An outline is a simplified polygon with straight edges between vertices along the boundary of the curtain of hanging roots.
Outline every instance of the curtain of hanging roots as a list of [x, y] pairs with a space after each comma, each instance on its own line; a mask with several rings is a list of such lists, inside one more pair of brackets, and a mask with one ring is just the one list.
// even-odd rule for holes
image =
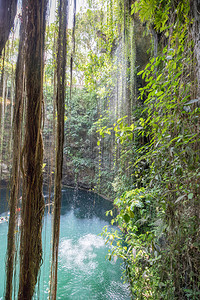
[[[23, 82], [24, 74], [24, 58], [24, 22], [22, 22], [20, 30], [20, 37], [18, 58], [16, 67], [15, 92], [15, 102], [13, 122], [13, 155], [12, 172], [11, 185], [10, 200], [9, 204], [10, 208], [10, 215], [8, 232], [7, 251], [6, 276], [6, 286], [5, 299], [8, 300], [12, 299], [12, 285], [13, 271], [15, 255], [15, 233], [17, 213], [17, 209], [19, 190], [19, 169], [21, 138], [22, 111], [23, 109], [23, 92], [24, 80]], [[24, 12], [23, 14], [23, 20], [25, 20]], [[25, 0], [22, 1], [25, 2]]]
[[60, 220], [61, 198], [61, 186], [62, 174], [63, 156], [64, 134], [64, 118], [65, 96], [65, 80], [66, 58], [66, 38], [67, 18], [67, 14], [68, 0], [59, 0], [59, 26], [58, 41], [57, 64], [57, 93], [56, 97], [57, 115], [57, 128], [56, 151], [56, 164], [55, 171], [54, 206], [53, 229], [53, 234], [52, 241], [53, 239], [52, 252], [51, 274], [50, 283], [50, 291], [49, 298], [55, 300], [57, 291], [57, 277], [58, 255], [59, 236], [60, 228]]
[[14, 19], [16, 14], [17, 6], [17, 0], [1, 0], [0, 3], [0, 57], [1, 55], [2, 51], [5, 46], [7, 40], [11, 29], [14, 23]]
[[75, 31], [76, 15], [76, 0], [74, 0], [73, 3], [73, 16], [72, 33], [72, 48], [70, 62], [70, 100], [71, 102], [72, 92], [72, 88], [73, 82], [72, 84], [73, 78], [73, 62], [75, 51]]
[[[55, 151], [54, 153], [55, 147], [55, 138], [56, 134], [55, 132], [56, 128], [55, 123], [56, 117], [55, 119], [56, 111], [56, 78], [56, 68], [54, 68], [54, 71], [53, 76], [51, 80], [51, 83], [53, 87], [53, 121], [50, 126], [53, 126], [53, 132], [51, 138], [51, 142], [49, 148], [50, 153], [49, 154], [50, 165], [49, 172], [49, 187], [48, 206], [48, 213], [50, 213], [51, 209], [50, 205], [52, 188], [52, 176], [54, 168], [54, 166], [55, 158], [54, 160], [55, 155]], [[53, 54], [53, 60], [55, 60], [56, 46], [56, 38], [55, 33], [54, 31], [54, 35]]]
[[[2, 58], [1, 56], [1, 72], [0, 89], [0, 162], [2, 162], [2, 156], [3, 138], [3, 131], [4, 113], [4, 105], [3, 101], [4, 95], [4, 82], [5, 64], [5, 48], [4, 51]], [[1, 183], [2, 175], [2, 167], [1, 165], [0, 172], [0, 181]]]
[[41, 238], [42, 224], [42, 219], [44, 211], [44, 200], [42, 192], [42, 186], [43, 180], [42, 175], [43, 153], [43, 144], [41, 132], [42, 100], [43, 72], [44, 37], [47, 0], [27, 0], [25, 9], [27, 10], [27, 20], [25, 26], [26, 39], [25, 72], [27, 99], [25, 134], [24, 146], [22, 151], [23, 159], [23, 186], [22, 209], [22, 224], [21, 233], [20, 256], [20, 265], [19, 286], [18, 299], [32, 299], [34, 292], [36, 282], [42, 259], [42, 242]]

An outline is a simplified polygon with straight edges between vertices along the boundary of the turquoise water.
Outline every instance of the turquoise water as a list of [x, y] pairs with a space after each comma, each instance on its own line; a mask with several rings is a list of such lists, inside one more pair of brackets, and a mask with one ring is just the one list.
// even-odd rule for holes
[[[123, 268], [120, 261], [109, 261], [105, 259], [108, 249], [105, 245], [100, 233], [105, 225], [109, 225], [110, 220], [105, 216], [105, 212], [113, 207], [111, 203], [92, 193], [81, 191], [76, 191], [69, 189], [65, 189], [62, 194], [61, 226], [59, 252], [58, 281], [58, 288], [57, 299], [69, 300], [104, 299], [122, 300], [130, 299], [129, 294], [128, 287], [124, 285], [121, 279]], [[46, 212], [45, 214], [43, 228], [43, 245], [44, 253], [43, 257], [44, 261], [40, 273], [39, 288], [36, 288], [36, 293], [34, 299], [48, 299], [50, 261], [52, 216]], [[5, 260], [6, 238], [8, 224], [4, 222], [0, 224], [0, 264], [5, 266]], [[0, 272], [0, 296], [3, 296], [4, 282], [4, 272]], [[0, 208], [0, 214], [6, 215]], [[2, 207], [6, 208], [5, 202]]]

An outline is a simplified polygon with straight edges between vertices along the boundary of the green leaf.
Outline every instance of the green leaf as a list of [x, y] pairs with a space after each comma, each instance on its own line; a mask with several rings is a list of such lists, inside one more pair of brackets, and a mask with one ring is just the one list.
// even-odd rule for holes
[[176, 203], [182, 200], [186, 195], [181, 195], [183, 196], [179, 196], [175, 202]]
[[191, 100], [188, 102], [183, 105], [190, 105], [194, 103], [196, 103], [200, 100], [198, 99], [195, 99]]
[[134, 214], [132, 210], [130, 210], [129, 213], [130, 217], [133, 218], [134, 218]]
[[127, 224], [130, 220], [130, 216], [127, 214], [126, 213], [123, 217], [124, 220]]
[[188, 194], [188, 199], [190, 199], [190, 201], [193, 197], [193, 193], [189, 193], [191, 194]]
[[143, 70], [139, 72], [138, 71], [137, 75], [140, 75], [145, 71]]

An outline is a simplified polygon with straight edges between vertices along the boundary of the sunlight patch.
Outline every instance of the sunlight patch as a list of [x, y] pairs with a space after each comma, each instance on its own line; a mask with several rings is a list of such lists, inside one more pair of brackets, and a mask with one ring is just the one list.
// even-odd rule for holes
[[60, 246], [60, 253], [61, 263], [62, 267], [67, 268], [65, 269], [79, 268], [86, 271], [86, 272], [91, 271], [97, 268], [98, 264], [98, 263], [95, 259], [97, 255], [94, 250], [105, 246], [104, 240], [99, 236], [92, 234], [88, 234], [83, 237], [79, 238], [78, 242], [73, 242], [72, 239], [66, 239], [61, 241]]

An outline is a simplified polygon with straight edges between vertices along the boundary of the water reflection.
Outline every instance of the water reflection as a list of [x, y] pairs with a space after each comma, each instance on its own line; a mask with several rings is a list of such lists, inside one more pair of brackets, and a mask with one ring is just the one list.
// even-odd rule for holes
[[61, 215], [62, 215], [66, 214], [68, 210], [73, 210], [76, 217], [81, 219], [97, 217], [103, 220], [110, 222], [111, 218], [111, 217], [106, 216], [105, 212], [108, 210], [112, 209], [113, 205], [112, 205], [111, 201], [106, 200], [99, 196], [91, 192], [89, 192], [78, 190], [80, 191], [68, 189], [63, 192], [62, 203]]

